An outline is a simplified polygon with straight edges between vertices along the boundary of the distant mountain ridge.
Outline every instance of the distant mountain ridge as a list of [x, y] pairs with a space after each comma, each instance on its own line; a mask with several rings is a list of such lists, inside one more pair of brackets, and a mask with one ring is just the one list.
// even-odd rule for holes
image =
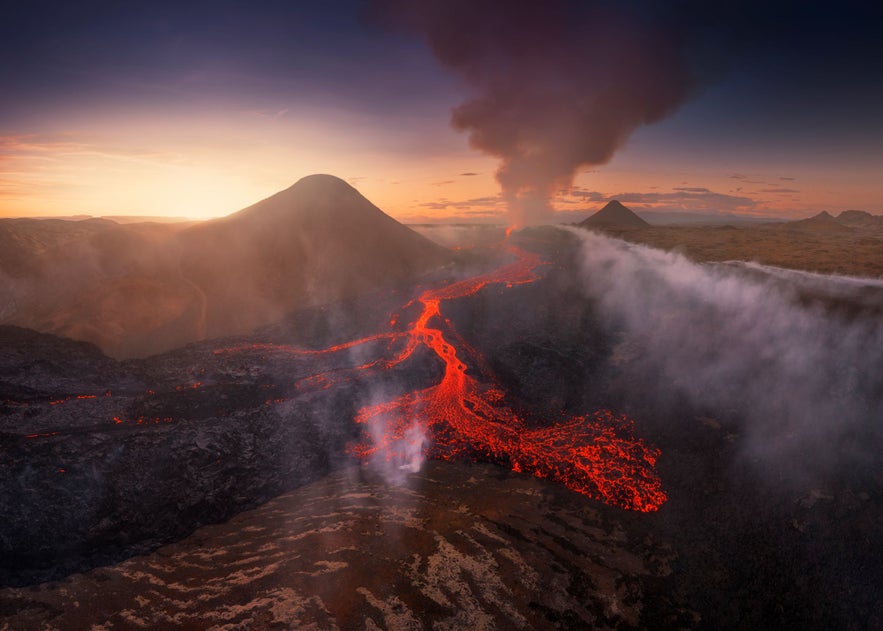
[[795, 229], [807, 231], [831, 233], [840, 232], [849, 232], [853, 229], [836, 219], [826, 211], [822, 211], [816, 215], [806, 219], [789, 222], [783, 225], [789, 229]]
[[278, 320], [290, 311], [306, 306], [345, 300], [359, 294], [392, 288], [451, 261], [450, 252], [388, 216], [343, 180], [329, 175], [314, 175], [303, 178], [289, 188], [227, 217], [198, 223], [138, 223], [122, 225], [104, 218], [79, 221], [20, 219], [0, 220], [0, 325], [9, 324], [94, 343], [107, 353], [118, 358], [137, 357], [162, 352], [202, 338], [244, 333]]
[[805, 231], [829, 233], [849, 233], [856, 230], [875, 229], [883, 229], [883, 216], [875, 215], [865, 211], [855, 210], [845, 210], [835, 217], [826, 211], [822, 211], [811, 217], [782, 224], [785, 228]]
[[883, 228], [883, 215], [875, 215], [865, 211], [857, 210], [844, 210], [835, 219], [837, 222], [850, 227], [856, 227], [860, 228], [869, 227], [874, 227]]

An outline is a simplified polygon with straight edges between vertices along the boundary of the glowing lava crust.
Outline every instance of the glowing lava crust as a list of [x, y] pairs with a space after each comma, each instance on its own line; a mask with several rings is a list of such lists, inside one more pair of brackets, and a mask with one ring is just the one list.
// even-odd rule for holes
[[[419, 315], [407, 327], [402, 325], [398, 313], [389, 320], [393, 331], [375, 335], [318, 350], [307, 350], [281, 345], [261, 345], [263, 350], [309, 355], [333, 353], [384, 339], [391, 350], [395, 343], [404, 343], [391, 359], [379, 358], [354, 368], [356, 372], [375, 368], [388, 369], [406, 360], [421, 346], [431, 349], [444, 364], [444, 375], [439, 384], [427, 389], [411, 392], [392, 400], [360, 408], [355, 421], [366, 426], [366, 441], [349, 446], [350, 453], [364, 460], [381, 457], [402, 468], [414, 466], [415, 456], [440, 459], [469, 458], [510, 466], [513, 470], [556, 481], [572, 490], [621, 508], [645, 512], [656, 510], [667, 500], [654, 467], [659, 451], [635, 437], [632, 420], [603, 409], [590, 415], [570, 417], [551, 426], [531, 427], [506, 403], [502, 388], [487, 376], [482, 382], [469, 374], [469, 368], [443, 332], [452, 330], [452, 323], [441, 314], [442, 302], [472, 295], [491, 284], [526, 284], [537, 280], [535, 269], [543, 263], [537, 255], [510, 246], [515, 261], [485, 274], [426, 291], [401, 309], [402, 314], [419, 303]], [[300, 382], [299, 388], [327, 388], [344, 376], [338, 372], [316, 374]], [[463, 345], [463, 351], [477, 359], [477, 352]], [[216, 350], [216, 353], [237, 352], [237, 348]]]

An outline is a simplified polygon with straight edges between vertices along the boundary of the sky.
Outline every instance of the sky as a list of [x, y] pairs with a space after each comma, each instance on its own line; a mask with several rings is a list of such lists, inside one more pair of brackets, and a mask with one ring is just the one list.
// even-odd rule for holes
[[[617, 197], [633, 209], [791, 218], [852, 209], [883, 213], [883, 15], [871, 2], [734, 2], [727, 4], [680, 0], [663, 3], [617, 0], [529, 2], [387, 0], [152, 2], [0, 0], [0, 216], [136, 215], [205, 218], [227, 215], [285, 188], [312, 172], [341, 176], [387, 213], [408, 222], [575, 220]], [[516, 219], [506, 211], [525, 206]]]

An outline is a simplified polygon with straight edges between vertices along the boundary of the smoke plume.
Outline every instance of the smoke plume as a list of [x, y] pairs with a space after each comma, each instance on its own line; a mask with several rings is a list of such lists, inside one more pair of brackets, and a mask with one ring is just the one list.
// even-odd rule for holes
[[767, 463], [791, 464], [790, 471], [824, 464], [825, 458], [839, 458], [858, 466], [879, 443], [867, 438], [876, 432], [883, 413], [883, 319], [883, 281], [818, 275], [748, 264], [698, 265], [677, 254], [635, 245], [601, 235], [572, 230], [582, 240], [581, 263], [585, 291], [622, 337], [620, 343], [631, 348], [630, 370], [638, 388], [663, 404], [667, 396], [676, 408], [678, 396], [685, 396], [700, 408], [733, 413], [746, 422], [740, 433], [746, 456]]
[[511, 224], [518, 226], [546, 222], [551, 218], [550, 198], [556, 191], [570, 186], [579, 167], [607, 163], [638, 126], [662, 120], [688, 98], [695, 81], [686, 53], [685, 29], [641, 4], [596, 1], [502, 2], [491, 0], [379, 0], [379, 4], [402, 25], [423, 35], [439, 60], [462, 77], [474, 91], [474, 97], [453, 109], [452, 126], [468, 133], [471, 146], [501, 160], [496, 175], [509, 206]]

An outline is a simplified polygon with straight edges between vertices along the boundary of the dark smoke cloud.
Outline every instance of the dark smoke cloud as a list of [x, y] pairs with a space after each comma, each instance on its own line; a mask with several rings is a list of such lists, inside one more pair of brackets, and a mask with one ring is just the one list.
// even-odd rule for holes
[[697, 82], [687, 56], [685, 29], [635, 3], [549, 1], [503, 3], [491, 0], [430, 0], [419, 2], [388, 0], [379, 3], [402, 24], [422, 34], [440, 61], [463, 77], [475, 91], [474, 97], [453, 109], [452, 126], [468, 133], [472, 147], [501, 159], [497, 177], [510, 210], [512, 223], [522, 225], [547, 221], [551, 215], [550, 199], [555, 191], [570, 186], [579, 166], [606, 164], [638, 126], [662, 120], [684, 102]]
[[452, 126], [468, 133], [471, 146], [500, 160], [497, 176], [515, 224], [539, 223], [551, 218], [550, 198], [561, 188], [569, 188], [579, 167], [606, 164], [639, 126], [654, 123], [671, 114], [703, 85], [726, 74], [730, 68], [750, 69], [753, 77], [785, 70], [801, 79], [790, 84], [796, 104], [817, 96], [818, 85], [837, 85], [847, 76], [877, 76], [883, 53], [876, 27], [883, 12], [867, 2], [811, 3], [744, 0], [733, 4], [699, 0], [545, 0], [374, 0], [373, 4], [387, 20], [424, 38], [440, 62], [463, 78], [473, 90], [473, 97], [453, 109]]

